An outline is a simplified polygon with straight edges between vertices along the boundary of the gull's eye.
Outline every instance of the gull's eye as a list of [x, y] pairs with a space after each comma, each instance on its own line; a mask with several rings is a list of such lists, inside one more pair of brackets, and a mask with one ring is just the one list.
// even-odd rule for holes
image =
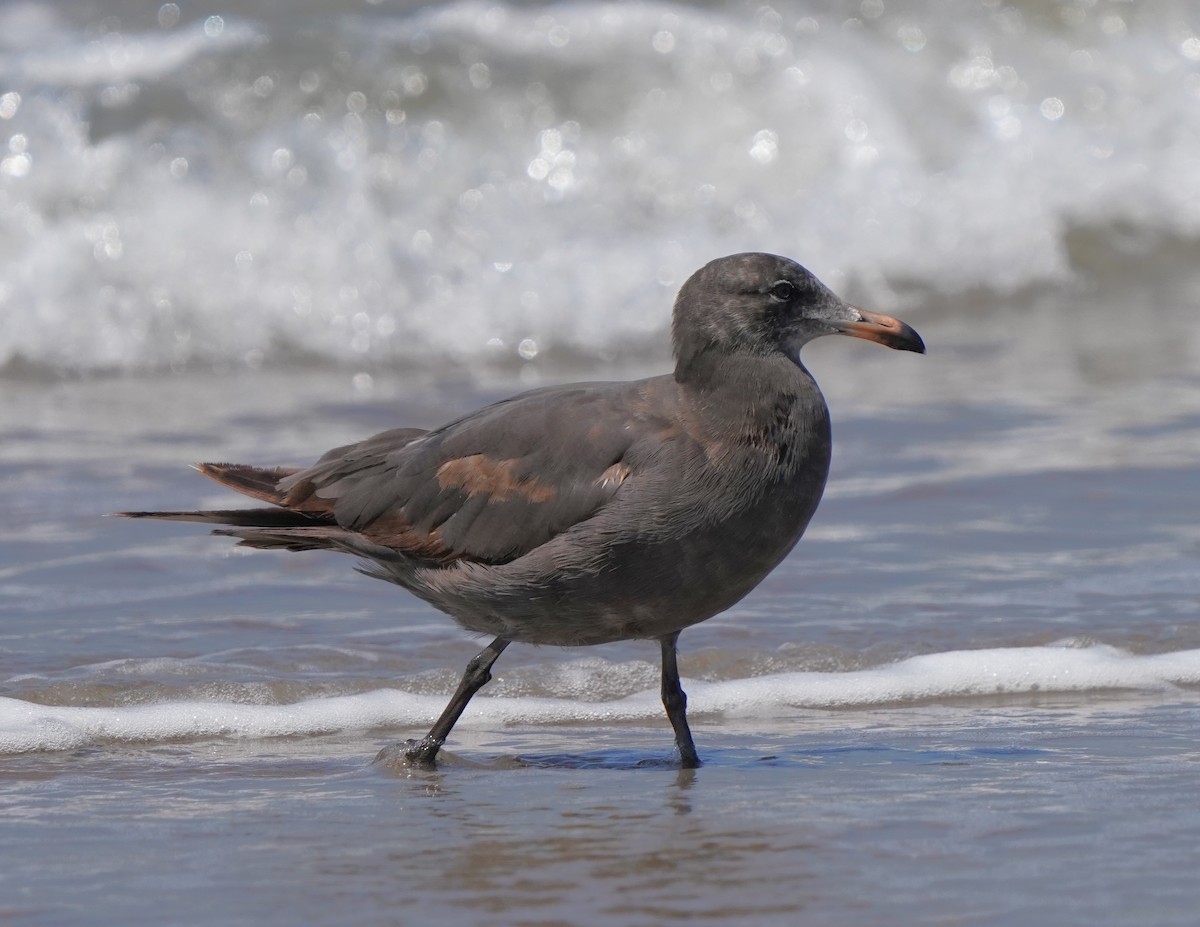
[[795, 296], [795, 287], [789, 281], [778, 281], [770, 287], [769, 293], [772, 297], [781, 302], [788, 302]]

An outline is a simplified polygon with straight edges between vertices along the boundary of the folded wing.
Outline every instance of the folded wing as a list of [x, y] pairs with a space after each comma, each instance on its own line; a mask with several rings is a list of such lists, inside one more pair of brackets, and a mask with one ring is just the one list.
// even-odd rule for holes
[[228, 464], [202, 464], [200, 471], [237, 491], [271, 504], [274, 508], [172, 513], [124, 513], [135, 516], [215, 522], [236, 526], [217, 533], [238, 537], [245, 546], [296, 550], [326, 548], [360, 551], [366, 546], [390, 549], [429, 566], [464, 560], [487, 564], [509, 563], [597, 513], [637, 471], [634, 437], [647, 434], [647, 419], [671, 427], [649, 404], [638, 384], [586, 384], [535, 391], [495, 404], [434, 431], [399, 428], [329, 452], [312, 466], [302, 470], [264, 469]]

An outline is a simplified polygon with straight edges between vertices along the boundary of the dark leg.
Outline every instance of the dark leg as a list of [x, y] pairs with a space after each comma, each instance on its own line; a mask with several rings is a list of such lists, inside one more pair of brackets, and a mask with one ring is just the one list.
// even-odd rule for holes
[[686, 717], [687, 698], [681, 686], [677, 663], [676, 645], [679, 635], [679, 631], [660, 639], [662, 650], [662, 699], [666, 713], [672, 725], [683, 768], [692, 769], [699, 767], [700, 762]]
[[468, 664], [459, 686], [448, 704], [427, 735], [419, 742], [409, 741], [404, 751], [405, 759], [412, 765], [432, 769], [437, 752], [464, 711], [473, 695], [491, 679], [490, 668], [508, 645], [509, 641], [498, 637], [472, 659]]

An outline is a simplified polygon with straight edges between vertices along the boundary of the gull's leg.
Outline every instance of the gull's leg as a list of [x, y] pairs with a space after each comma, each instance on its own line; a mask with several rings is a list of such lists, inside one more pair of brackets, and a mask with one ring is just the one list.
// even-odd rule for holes
[[662, 650], [662, 681], [661, 694], [665, 710], [674, 730], [676, 743], [680, 755], [682, 767], [686, 769], [699, 768], [700, 762], [686, 717], [687, 697], [681, 686], [677, 663], [677, 652], [676, 648], [679, 632], [675, 632], [660, 639]]
[[409, 741], [404, 750], [404, 757], [410, 765], [432, 769], [437, 752], [464, 711], [473, 695], [491, 679], [490, 669], [511, 641], [497, 637], [471, 660], [454, 695], [427, 735], [421, 741]]

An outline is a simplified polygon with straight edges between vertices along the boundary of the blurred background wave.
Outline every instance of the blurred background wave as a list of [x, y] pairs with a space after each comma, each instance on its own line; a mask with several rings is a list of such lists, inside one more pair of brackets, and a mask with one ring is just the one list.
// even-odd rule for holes
[[333, 366], [351, 371], [516, 369], [557, 359], [583, 368], [624, 359], [665, 362], [669, 300], [688, 273], [716, 255], [748, 249], [793, 255], [846, 296], [902, 315], [952, 346], [956, 323], [1008, 337], [1017, 326], [1036, 334], [1009, 359], [1036, 366], [1052, 348], [1063, 357], [1133, 353], [1144, 371], [1194, 370], [1200, 360], [1195, 303], [1200, 247], [1200, 13], [1189, 3], [1033, 2], [742, 2], [378, 3], [343, 0], [250, 0], [244, 3], [32, 2], [0, 4], [0, 374], [8, 375]]

